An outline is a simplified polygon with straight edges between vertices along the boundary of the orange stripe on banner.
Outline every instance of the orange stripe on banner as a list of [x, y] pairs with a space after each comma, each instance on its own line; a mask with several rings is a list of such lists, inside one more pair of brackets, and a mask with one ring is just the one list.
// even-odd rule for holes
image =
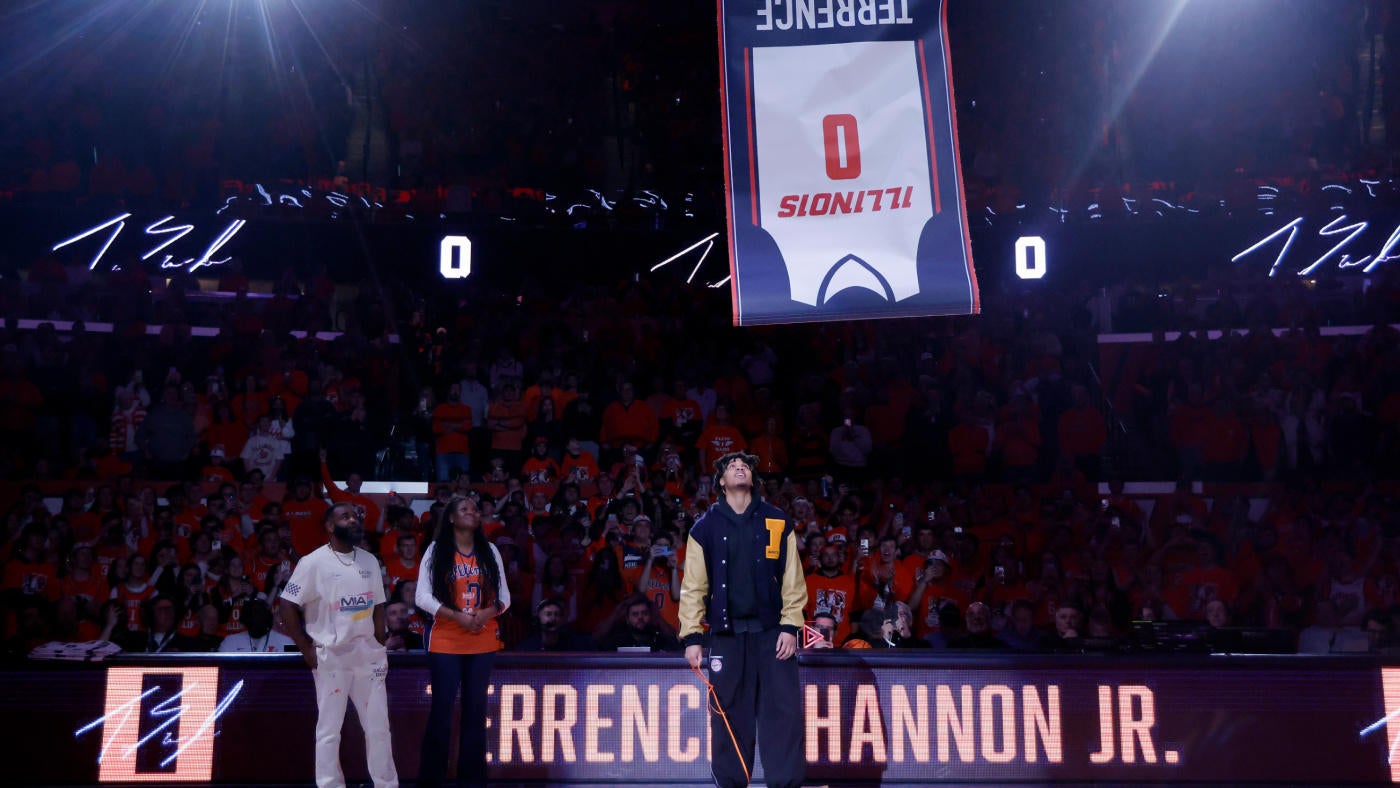
[[[947, 13], [947, 0], [943, 0], [941, 11], [941, 32], [945, 63], [946, 80], [948, 88], [948, 109], [954, 149], [953, 163], [956, 183], [959, 189], [959, 200], [961, 205], [966, 206], [966, 196], [960, 192], [962, 184], [960, 146], [956, 117], [956, 104], [951, 67], [951, 51], [948, 36]], [[960, 211], [960, 219], [964, 239], [968, 278], [972, 292], [972, 314], [980, 313], [980, 292], [974, 268], [966, 209]], [[922, 51], [922, 40], [920, 46]]]
[[746, 48], [744, 52], [745, 80], [745, 103], [747, 120], [749, 170], [750, 179], [749, 183], [751, 202], [752, 225], [759, 226], [759, 218], [757, 202], [756, 157], [754, 126], [754, 108], [752, 96], [751, 50]]
[[[1381, 668], [1383, 687], [1384, 710], [1386, 718], [1395, 713], [1400, 718], [1400, 668], [1394, 667]], [[1400, 719], [1395, 719], [1386, 724], [1388, 748], [1388, 753], [1395, 753], [1400, 747]], [[1389, 763], [1392, 782], [1400, 782], [1400, 759], [1391, 756]]]
[[926, 66], [925, 49], [921, 38], [917, 43], [918, 58], [924, 96], [927, 137], [929, 150], [931, 179], [934, 200], [935, 214], [941, 213], [941, 195], [939, 185], [939, 180], [937, 154], [935, 143], [929, 88], [929, 80]]
[[720, 63], [720, 84], [722, 127], [722, 148], [726, 222], [728, 234], [732, 321], [736, 326], [741, 324], [738, 295], [739, 279], [737, 275], [736, 235], [732, 213], [732, 187], [730, 173], [731, 162], [729, 150], [728, 99], [726, 88], [726, 78], [727, 62], [724, 32], [723, 0], [716, 0]]

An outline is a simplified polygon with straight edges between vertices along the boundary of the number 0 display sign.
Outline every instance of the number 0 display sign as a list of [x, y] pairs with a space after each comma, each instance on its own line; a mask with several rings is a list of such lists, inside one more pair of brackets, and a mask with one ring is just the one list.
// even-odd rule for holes
[[731, 272], [736, 325], [969, 313], [980, 311], [963, 200], [944, 0], [720, 0], [722, 77]]

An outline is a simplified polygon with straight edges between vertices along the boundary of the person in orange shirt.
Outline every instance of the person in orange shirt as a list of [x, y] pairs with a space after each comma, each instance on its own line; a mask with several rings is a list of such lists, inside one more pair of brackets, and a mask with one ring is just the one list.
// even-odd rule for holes
[[384, 563], [385, 569], [391, 581], [391, 588], [396, 591], [404, 582], [416, 580], [418, 576], [420, 561], [418, 540], [416, 534], [400, 531], [396, 543], [396, 548], [393, 552], [385, 554]]
[[460, 687], [462, 696], [457, 772], [464, 780], [483, 784], [486, 773], [486, 698], [495, 652], [502, 648], [497, 618], [510, 607], [510, 595], [499, 551], [483, 536], [477, 504], [469, 498], [454, 496], [442, 512], [432, 544], [421, 562], [415, 602], [434, 621], [427, 640], [432, 699], [421, 750], [419, 785], [428, 787], [441, 786], [446, 773], [453, 708]]
[[282, 552], [276, 526], [268, 522], [259, 527], [256, 537], [257, 550], [249, 552], [244, 558], [245, 569], [254, 587], [260, 590], [267, 585], [267, 578], [270, 572], [290, 559]]
[[914, 614], [915, 634], [922, 639], [941, 629], [941, 612], [946, 605], [952, 604], [960, 610], [965, 609], [971, 599], [966, 591], [952, 582], [952, 569], [948, 556], [940, 550], [934, 550], [926, 557], [918, 556], [922, 564], [915, 575], [915, 587], [907, 602]]
[[682, 379], [676, 379], [673, 385], [673, 396], [668, 398], [662, 412], [658, 414], [663, 436], [671, 440], [679, 446], [688, 448], [694, 446], [704, 426], [702, 406], [687, 394], [687, 383]]
[[662, 618], [674, 629], [679, 629], [678, 606], [680, 591], [680, 566], [676, 556], [672, 535], [664, 532], [656, 536], [646, 554], [646, 560], [635, 580], [633, 591], [644, 596], [653, 603]]
[[1092, 481], [1098, 478], [1099, 460], [1107, 438], [1107, 430], [1102, 412], [1090, 403], [1087, 387], [1077, 385], [1072, 388], [1072, 406], [1060, 414], [1057, 424], [1060, 455], [1071, 458], [1078, 469]]
[[544, 485], [551, 484], [558, 480], [560, 475], [560, 470], [557, 464], [549, 455], [548, 439], [541, 437], [534, 440], [531, 456], [522, 464], [521, 473], [524, 483], [528, 485]]
[[147, 558], [137, 553], [128, 559], [128, 572], [126, 580], [111, 590], [111, 599], [118, 601], [123, 605], [126, 612], [127, 628], [132, 631], [139, 631], [145, 629], [146, 624], [144, 620], [142, 608], [145, 602], [156, 596], [156, 590], [149, 580], [147, 569]]
[[95, 569], [95, 554], [91, 545], [79, 545], [72, 551], [69, 561], [69, 570], [66, 576], [61, 580], [59, 590], [62, 597], [74, 597], [78, 600], [79, 614], [85, 617], [92, 618], [96, 616], [100, 607], [111, 595], [104, 576]]
[[435, 407], [432, 412], [432, 431], [435, 438], [435, 446], [437, 481], [442, 482], [448, 481], [454, 469], [461, 474], [468, 474], [470, 467], [470, 433], [473, 427], [473, 412], [470, 406], [460, 402], [460, 384], [452, 384], [446, 400]]
[[491, 449], [493, 457], [504, 458], [508, 469], [513, 473], [521, 464], [524, 441], [528, 430], [525, 407], [519, 398], [519, 386], [513, 380], [502, 385], [501, 396], [491, 403], [488, 409], [486, 425], [491, 434]]
[[698, 467], [705, 468], [712, 466], [718, 458], [734, 452], [744, 452], [748, 447], [747, 441], [739, 430], [730, 424], [730, 412], [726, 403], [718, 403], [706, 423], [706, 427], [697, 440], [697, 448], [699, 452], [699, 460]]
[[313, 487], [310, 479], [303, 476], [296, 479], [293, 484], [293, 495], [283, 501], [283, 519], [291, 526], [293, 538], [293, 548], [298, 557], [304, 557], [326, 543], [326, 532], [323, 525], [323, 520], [328, 507], [325, 502], [312, 496]]
[[555, 413], [562, 413], [565, 403], [561, 401], [563, 392], [554, 386], [553, 375], [547, 371], [541, 373], [536, 384], [529, 387], [523, 392], [522, 401], [528, 419], [532, 421], [539, 417], [540, 409], [540, 404], [543, 399], [550, 399], [553, 403]]
[[575, 437], [570, 437], [566, 445], [566, 450], [560, 468], [560, 477], [567, 481], [579, 484], [584, 484], [598, 477], [600, 473], [600, 469], [593, 454], [583, 449], [579, 440]]
[[840, 548], [833, 545], [826, 545], [819, 551], [819, 567], [805, 577], [813, 616], [824, 614], [831, 616], [836, 621], [836, 636], [832, 641], [837, 644], [843, 643], [851, 632], [850, 618], [856, 610], [855, 597], [855, 578], [843, 570], [843, 562]]
[[985, 473], [990, 445], [990, 438], [987, 430], [970, 413], [962, 417], [958, 425], [949, 430], [947, 440], [955, 474], [965, 477], [980, 477]]
[[649, 405], [635, 398], [635, 390], [632, 383], [624, 381], [618, 388], [619, 398], [604, 410], [599, 440], [603, 450], [615, 449], [628, 442], [637, 446], [644, 453], [659, 439], [659, 423], [655, 413]]
[[781, 474], [787, 466], [788, 456], [786, 444], [781, 437], [779, 433], [777, 417], [769, 417], [765, 420], [764, 433], [755, 439], [748, 448], [760, 458], [758, 472], [764, 474]]
[[15, 592], [24, 597], [30, 597], [53, 601], [59, 598], [60, 593], [56, 564], [45, 559], [45, 544], [47, 536], [43, 527], [32, 524], [25, 528], [20, 543], [24, 547], [5, 564], [0, 590]]
[[363, 478], [360, 473], [353, 471], [347, 475], [345, 488], [339, 487], [333, 479], [326, 461], [327, 453], [323, 448], [320, 453], [321, 478], [327, 495], [333, 503], [347, 503], [354, 507], [370, 533], [382, 533], [385, 527], [379, 505], [371, 498], [361, 492]]
[[862, 609], [876, 606], [876, 600], [883, 600], [886, 605], [905, 600], [915, 589], [913, 574], [899, 561], [896, 538], [891, 534], [879, 539], [877, 552], [867, 560], [863, 554], [857, 558], [855, 574], [857, 578], [857, 598]]
[[199, 477], [201, 481], [219, 483], [236, 481], [234, 475], [224, 464], [226, 456], [223, 444], [216, 444], [209, 450], [209, 462], [202, 469]]

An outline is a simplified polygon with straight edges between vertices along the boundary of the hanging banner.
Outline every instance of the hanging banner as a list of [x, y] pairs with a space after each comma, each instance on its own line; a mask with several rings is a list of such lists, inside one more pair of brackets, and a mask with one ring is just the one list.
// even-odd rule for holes
[[961, 184], [944, 0], [719, 0], [731, 284], [736, 325], [976, 313], [980, 309]]

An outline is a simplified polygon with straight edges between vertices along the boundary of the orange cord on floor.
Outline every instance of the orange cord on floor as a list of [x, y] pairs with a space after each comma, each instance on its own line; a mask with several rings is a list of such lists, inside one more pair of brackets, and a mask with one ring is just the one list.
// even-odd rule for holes
[[750, 772], [728, 719], [719, 701], [716, 691], [704, 673], [696, 665], [690, 665], [692, 671], [696, 674], [707, 689], [711, 709], [719, 715], [724, 723], [734, 745], [735, 752], [745, 773], [747, 783], [751, 778]]

